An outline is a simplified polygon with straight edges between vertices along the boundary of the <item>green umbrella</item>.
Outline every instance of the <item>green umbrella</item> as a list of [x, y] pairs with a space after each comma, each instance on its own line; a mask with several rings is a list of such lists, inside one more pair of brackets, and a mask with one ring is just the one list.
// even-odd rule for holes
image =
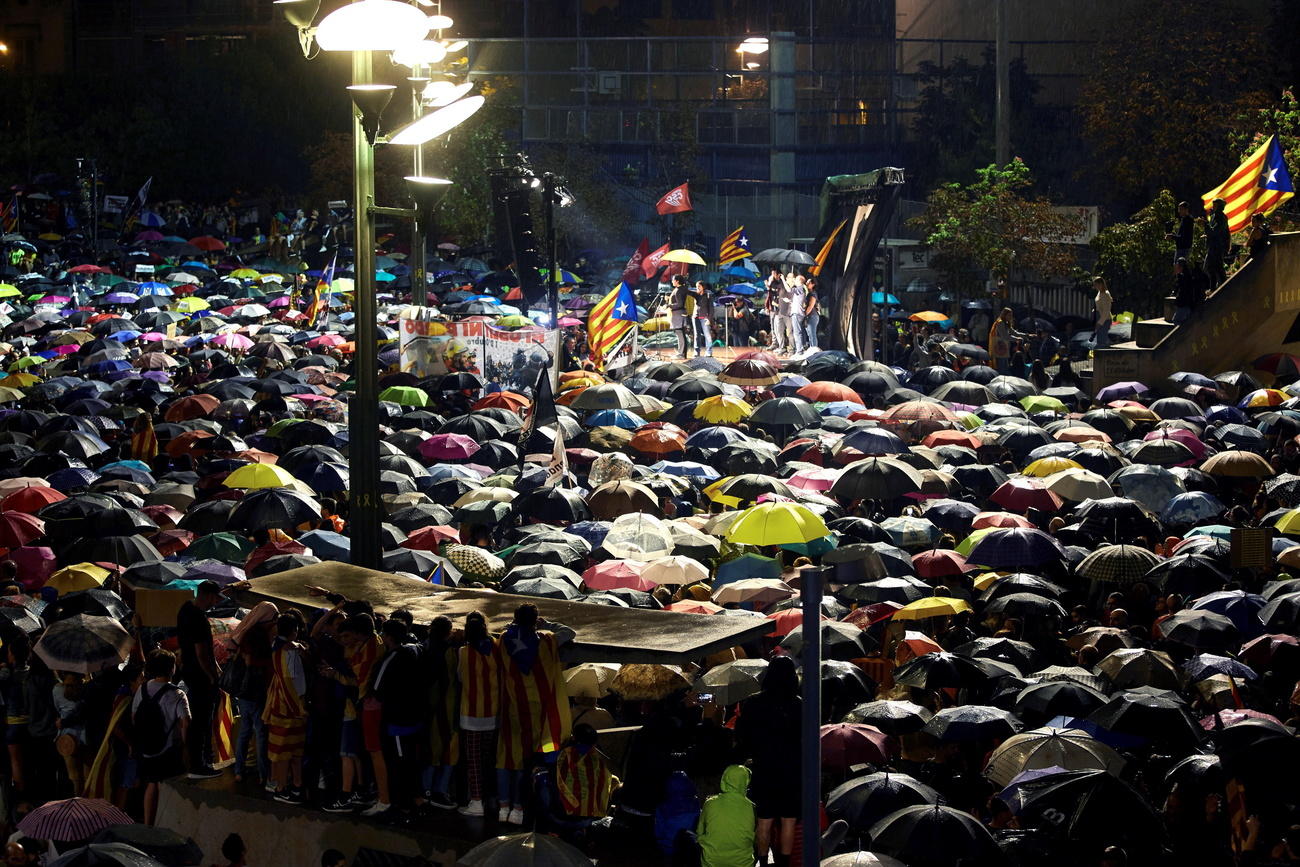
[[380, 393], [379, 400], [388, 401], [405, 406], [423, 407], [428, 405], [429, 397], [426, 392], [418, 388], [406, 386], [392, 386]]
[[201, 559], [211, 558], [233, 565], [242, 565], [255, 546], [248, 539], [229, 532], [216, 532], [197, 538], [186, 550], [186, 556]]
[[1020, 400], [1020, 405], [1029, 413], [1042, 412], [1055, 412], [1064, 413], [1069, 411], [1063, 402], [1056, 398], [1044, 395], [1031, 395]]

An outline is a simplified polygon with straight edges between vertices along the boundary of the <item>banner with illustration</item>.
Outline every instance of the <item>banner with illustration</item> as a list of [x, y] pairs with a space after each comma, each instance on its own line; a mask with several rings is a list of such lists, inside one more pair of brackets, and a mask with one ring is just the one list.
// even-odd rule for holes
[[559, 355], [560, 335], [558, 330], [527, 329], [519, 330], [500, 329], [481, 321], [443, 321], [435, 318], [431, 308], [410, 306], [402, 312], [399, 345], [400, 369], [423, 379], [461, 370], [481, 375], [486, 382], [495, 382], [507, 390], [518, 391], [534, 384], [541, 369], [550, 367], [553, 387], [558, 388], [558, 368], [555, 362]]

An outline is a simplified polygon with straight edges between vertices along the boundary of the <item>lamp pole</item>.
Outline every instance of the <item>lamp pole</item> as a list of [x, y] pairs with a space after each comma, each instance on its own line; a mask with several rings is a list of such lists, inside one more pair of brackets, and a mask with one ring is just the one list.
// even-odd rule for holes
[[803, 644], [802, 663], [802, 710], [800, 747], [802, 771], [801, 794], [801, 819], [804, 831], [800, 864], [804, 867], [816, 867], [821, 863], [820, 840], [821, 753], [820, 742], [821, 699], [821, 631], [822, 567], [805, 567], [800, 570]]
[[545, 204], [546, 232], [546, 240], [548, 260], [548, 295], [551, 329], [558, 328], [558, 286], [559, 282], [557, 246], [555, 220], [556, 177], [552, 172], [546, 172], [543, 176], [543, 196]]
[[[426, 228], [418, 215], [412, 220], [411, 227], [410, 278], [412, 282], [412, 303], [417, 306], [426, 306], [428, 298], [426, 270], [427, 254], [427, 245]], [[424, 176], [423, 145], [418, 145], [413, 148], [413, 174], [417, 177]], [[419, 86], [412, 86], [412, 120], [418, 120], [423, 113]]]
[[[355, 349], [353, 366], [355, 387], [349, 409], [350, 531], [352, 564], [377, 570], [381, 565], [379, 467], [377, 352], [374, 243], [371, 208], [374, 203], [374, 149], [365, 129], [360, 108], [353, 105], [355, 227], [354, 254], [355, 287], [354, 302]], [[353, 84], [368, 85], [373, 82], [373, 57], [369, 49], [352, 52]]]

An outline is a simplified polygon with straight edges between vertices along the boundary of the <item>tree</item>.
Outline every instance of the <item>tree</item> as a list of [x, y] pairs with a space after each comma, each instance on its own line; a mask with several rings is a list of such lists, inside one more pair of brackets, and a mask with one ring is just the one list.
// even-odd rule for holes
[[1028, 166], [1018, 158], [1001, 169], [994, 164], [975, 171], [978, 179], [972, 184], [949, 183], [940, 186], [929, 195], [924, 212], [909, 222], [921, 231], [935, 268], [945, 274], [949, 287], [964, 295], [975, 293], [983, 283], [983, 271], [996, 279], [1012, 280], [1016, 274], [1053, 278], [1068, 274], [1075, 258], [1066, 241], [1078, 230], [1073, 217], [1057, 213], [1047, 199], [1027, 195], [1034, 182]]
[[[1288, 88], [1282, 92], [1278, 100], [1243, 114], [1230, 138], [1233, 149], [1239, 153], [1239, 159], [1244, 159], [1260, 147], [1269, 136], [1277, 135], [1293, 184], [1300, 181], [1300, 102], [1297, 98], [1294, 89]], [[1275, 218], [1276, 228], [1294, 228], [1298, 221], [1293, 218], [1289, 219], [1279, 213]], [[1291, 199], [1283, 208], [1295, 201]]]
[[[1158, 311], [1162, 299], [1174, 292], [1173, 256], [1175, 244], [1164, 237], [1176, 221], [1176, 201], [1170, 190], [1161, 190], [1152, 202], [1137, 212], [1126, 222], [1116, 223], [1099, 232], [1091, 245], [1097, 256], [1097, 272], [1107, 279], [1108, 286], [1120, 306], [1146, 313]], [[1204, 258], [1204, 234], [1199, 232], [1195, 237], [1190, 262], [1198, 263]]]
[[1084, 136], [1092, 151], [1082, 170], [1115, 200], [1133, 205], [1150, 200], [1159, 189], [1170, 188], [1185, 196], [1213, 187], [1237, 164], [1225, 143], [1237, 117], [1267, 100], [1269, 63], [1263, 25], [1241, 4], [1226, 0], [1183, 0], [1177, 3], [1133, 3], [1098, 45], [1079, 100]]

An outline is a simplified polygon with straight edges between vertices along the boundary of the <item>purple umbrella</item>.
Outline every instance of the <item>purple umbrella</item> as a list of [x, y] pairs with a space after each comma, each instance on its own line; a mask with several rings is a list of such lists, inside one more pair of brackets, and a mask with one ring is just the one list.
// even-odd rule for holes
[[1124, 381], [1115, 383], [1100, 390], [1097, 395], [1098, 403], [1106, 403], [1112, 401], [1140, 395], [1149, 391], [1148, 387], [1139, 382], [1131, 381]]
[[107, 304], [133, 304], [139, 301], [139, 297], [133, 293], [125, 292], [113, 292], [108, 294], [102, 299], [102, 303]]
[[243, 569], [222, 562], [214, 559], [204, 559], [192, 562], [181, 579], [194, 581], [211, 580], [223, 586], [247, 579]]

